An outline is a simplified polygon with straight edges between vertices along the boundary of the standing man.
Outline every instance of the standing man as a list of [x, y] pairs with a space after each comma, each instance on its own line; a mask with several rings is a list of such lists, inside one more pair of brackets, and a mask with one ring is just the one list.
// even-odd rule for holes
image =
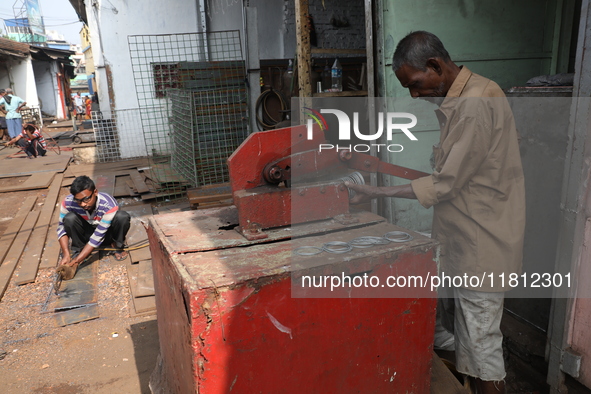
[[[500, 87], [494, 82], [453, 63], [440, 40], [433, 34], [418, 30], [408, 35], [399, 42], [393, 58], [393, 69], [402, 86], [408, 89], [413, 98], [422, 98], [440, 105], [436, 112], [441, 127], [440, 142], [434, 148], [434, 169], [431, 175], [414, 180], [410, 184], [386, 187], [346, 184], [358, 193], [351, 201], [356, 203], [379, 197], [396, 197], [416, 199], [426, 208], [434, 207], [432, 235], [441, 243], [441, 270], [448, 276], [476, 276], [520, 273], [525, 223], [525, 198], [523, 173], [518, 144], [518, 137], [510, 107]], [[453, 329], [455, 344], [456, 366], [458, 371], [469, 376], [478, 393], [505, 393], [505, 373], [500, 325], [506, 288], [495, 287], [485, 282], [481, 288], [453, 288], [455, 311]]]
[[[70, 188], [71, 194], [66, 197], [61, 204], [59, 221], [57, 232], [62, 255], [57, 271], [65, 281], [73, 278], [77, 268], [91, 253], [95, 249], [102, 245], [116, 249], [113, 254], [117, 261], [125, 260], [128, 254], [124, 249], [126, 235], [130, 227], [130, 216], [127, 212], [120, 210], [116, 201], [113, 197], [105, 193], [99, 193], [93, 181], [88, 176], [78, 176], [73, 182]], [[70, 253], [70, 239], [72, 252]]]
[[79, 94], [77, 93], [74, 97], [74, 102], [76, 109], [76, 116], [77, 120], [82, 120], [84, 119], [85, 109], [85, 105], [83, 100]]
[[12, 89], [9, 88], [0, 90], [0, 106], [3, 106], [7, 112], [6, 116], [6, 120], [9, 136], [12, 139], [18, 136], [22, 130], [22, 117], [20, 113], [21, 109], [26, 106], [26, 102], [18, 96], [14, 96]]

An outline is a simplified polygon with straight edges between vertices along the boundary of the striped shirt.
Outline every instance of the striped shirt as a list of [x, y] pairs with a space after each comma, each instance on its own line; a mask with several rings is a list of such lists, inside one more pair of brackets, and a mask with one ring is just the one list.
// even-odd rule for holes
[[30, 139], [28, 133], [23, 129], [21, 132], [21, 137], [25, 139], [30, 143], [33, 141], [31, 140], [36, 139], [41, 146], [45, 149], [46, 149], [46, 142], [44, 138], [39, 129], [37, 129], [33, 132], [31, 133], [33, 137], [33, 139]]
[[94, 248], [99, 247], [103, 241], [106, 233], [110, 226], [113, 219], [119, 208], [115, 199], [108, 194], [98, 192], [97, 201], [93, 212], [86, 211], [77, 203], [73, 200], [74, 196], [70, 194], [63, 201], [60, 208], [60, 213], [57, 231], [58, 239], [66, 234], [63, 223], [64, 217], [70, 212], [76, 213], [96, 228], [88, 243]]

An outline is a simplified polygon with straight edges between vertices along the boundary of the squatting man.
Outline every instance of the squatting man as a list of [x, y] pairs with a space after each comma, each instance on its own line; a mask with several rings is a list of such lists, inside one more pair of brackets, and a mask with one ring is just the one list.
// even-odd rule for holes
[[108, 194], [98, 191], [93, 181], [87, 176], [78, 176], [73, 182], [70, 188], [70, 194], [61, 202], [59, 221], [57, 231], [62, 257], [56, 272], [65, 280], [72, 279], [75, 275], [77, 267], [89, 257], [93, 250], [104, 245], [113, 249], [112, 253], [117, 262], [127, 258], [128, 253], [125, 249], [125, 239], [130, 227], [130, 216], [127, 212], [120, 210], [116, 200]]
[[[415, 180], [408, 184], [389, 187], [378, 187], [345, 183], [357, 193], [351, 203], [358, 203], [379, 197], [394, 197], [417, 199], [423, 207], [434, 207], [432, 233], [441, 245], [441, 266], [443, 271], [454, 276], [473, 275], [481, 277], [483, 273], [508, 274], [521, 272], [523, 242], [525, 225], [525, 198], [523, 173], [513, 115], [503, 92], [495, 82], [473, 73], [467, 67], [454, 64], [439, 38], [430, 33], [419, 31], [409, 34], [398, 43], [393, 59], [393, 69], [402, 86], [408, 89], [413, 98], [422, 98], [440, 106], [435, 112], [441, 127], [440, 139], [433, 152], [433, 174]], [[505, 288], [486, 286], [476, 289], [469, 286], [453, 288], [454, 314], [447, 325], [453, 336], [442, 328], [445, 315], [439, 307], [437, 331], [447, 333], [447, 338], [436, 335], [436, 347], [446, 343], [446, 350], [455, 350], [456, 366], [458, 371], [468, 376], [477, 393], [505, 393], [505, 373], [500, 326], [502, 314]]]

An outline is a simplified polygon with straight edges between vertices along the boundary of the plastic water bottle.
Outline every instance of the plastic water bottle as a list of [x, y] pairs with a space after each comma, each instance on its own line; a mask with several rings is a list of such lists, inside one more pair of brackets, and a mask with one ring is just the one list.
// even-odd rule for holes
[[342, 92], [342, 68], [340, 63], [338, 59], [335, 59], [335, 61], [331, 69], [331, 91], [336, 92]]
[[322, 72], [321, 76], [322, 84], [322, 91], [325, 92], [330, 91], [332, 84], [332, 74], [327, 62], [326, 63], [324, 69]]

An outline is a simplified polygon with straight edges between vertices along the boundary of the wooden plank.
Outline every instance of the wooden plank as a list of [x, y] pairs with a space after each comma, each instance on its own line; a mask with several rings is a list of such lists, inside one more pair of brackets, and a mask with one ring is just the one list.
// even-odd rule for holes
[[133, 182], [130, 179], [126, 181], [126, 184], [129, 190], [130, 196], [139, 196], [139, 194], [135, 188], [135, 186]]
[[224, 183], [220, 184], [209, 185], [187, 189], [187, 195], [189, 199], [196, 197], [209, 196], [214, 195], [227, 194], [231, 194], [231, 187], [229, 183]]
[[311, 48], [311, 53], [314, 54], [353, 54], [365, 56], [367, 52], [366, 53], [366, 49], [345, 49], [323, 48]]
[[64, 178], [75, 178], [76, 176], [73, 171], [72, 172], [71, 166], [67, 166], [69, 167], [64, 171]]
[[191, 206], [191, 208], [195, 210], [198, 209], [203, 209], [216, 208], [230, 206], [234, 204], [233, 199], [227, 199], [229, 200], [225, 200], [196, 204]]
[[40, 213], [39, 211], [29, 212], [17, 236], [4, 261], [0, 267], [0, 300], [1, 300], [8, 286], [8, 285], [26, 244], [36, 223]]
[[151, 260], [146, 260], [138, 262], [137, 274], [136, 297], [142, 297], [151, 296], [155, 295], [153, 273]]
[[15, 185], [2, 188], [0, 188], [0, 193], [7, 192], [19, 191], [40, 189], [47, 188], [51, 183], [54, 176], [56, 172], [44, 172], [42, 173], [35, 173], [29, 176], [27, 180], [23, 183], [19, 185]]
[[314, 92], [313, 97], [366, 97], [368, 93], [369, 92], [365, 91], [360, 90], [358, 91], [351, 91], [335, 92], [331, 92], [315, 93]]
[[206, 196], [190, 198], [190, 204], [192, 205], [196, 204], [200, 204], [212, 202], [218, 202], [226, 200], [231, 200], [233, 199], [232, 194], [221, 194], [223, 195], [213, 196]]
[[132, 250], [129, 251], [130, 256], [133, 263], [139, 262], [143, 260], [147, 260], [151, 259], [151, 254], [149, 246], [142, 247], [137, 249], [132, 249], [138, 245], [144, 245], [148, 239], [147, 234], [142, 224], [135, 217], [132, 221], [132, 225], [130, 230], [126, 238], [127, 243]]
[[21, 207], [15, 216], [12, 220], [0, 239], [0, 261], [3, 261], [7, 254], [11, 246], [28, 214], [31, 211], [37, 199], [36, 195], [26, 198]]
[[147, 244], [148, 237], [142, 221], [147, 223], [148, 219], [153, 214], [151, 204], [143, 204], [139, 205], [134, 205], [121, 208], [131, 215], [131, 224], [130, 229], [126, 237], [126, 244], [131, 248], [146, 244], [146, 246], [141, 248], [129, 251], [131, 263], [136, 263], [145, 260], [151, 260], [151, 253]]
[[127, 180], [130, 179], [129, 175], [119, 175], [115, 177], [115, 184], [114, 191], [112, 196], [117, 198], [118, 197], [123, 197], [130, 196], [130, 191], [128, 186], [127, 185]]
[[58, 227], [57, 217], [59, 214], [59, 206], [56, 208], [57, 212], [55, 221], [51, 223], [48, 230], [45, 245], [40, 263], [38, 268], [52, 268], [56, 267], [59, 259], [59, 254], [61, 250], [57, 237], [57, 225]]
[[129, 283], [129, 287], [132, 295], [132, 300], [134, 308], [136, 313], [142, 313], [151, 311], [156, 309], [155, 300], [155, 296], [138, 297], [136, 292], [137, 288], [137, 277], [138, 269], [137, 265], [132, 265], [129, 261], [131, 260], [127, 259], [128, 263], [126, 265]]
[[141, 194], [146, 193], [150, 191], [146, 184], [144, 182], [143, 178], [137, 170], [131, 170], [129, 174], [137, 192]]
[[149, 160], [146, 158], [140, 158], [142, 159], [137, 159], [121, 161], [109, 163], [79, 164], [81, 165], [70, 166], [69, 168], [75, 176], [87, 175], [87, 176], [104, 174], [102, 173], [106, 172], [117, 171], [128, 169], [141, 167], [145, 167], [149, 166]]
[[62, 182], [62, 186], [67, 187], [71, 186], [75, 178], [64, 178]]
[[173, 190], [165, 191], [157, 193], [151, 193], [153, 192], [142, 194], [141, 197], [142, 201], [147, 201], [159, 198], [163, 198], [168, 197], [174, 195], [180, 195], [184, 193], [183, 189], [179, 188], [178, 190]]
[[18, 158], [7, 160], [0, 160], [0, 177], [4, 178], [7, 177], [24, 176], [39, 173], [64, 172], [68, 166], [71, 159], [71, 152], [63, 152], [63, 154], [47, 156], [31, 160], [23, 158]]
[[310, 33], [308, 17], [308, 0], [295, 0], [296, 37], [297, 66], [299, 93], [300, 97], [312, 97], [312, 90], [310, 76], [311, 51], [310, 38]]
[[57, 266], [59, 255], [61, 249], [57, 237], [57, 231], [61, 202], [65, 196], [69, 194], [69, 191], [63, 188], [60, 188], [59, 197], [54, 209], [50, 223], [51, 223], [45, 240], [45, 247], [42, 256], [39, 268], [53, 268]]
[[46, 238], [52, 217], [60, 191], [63, 174], [58, 174], [53, 181], [51, 185], [43, 206], [40, 211], [38, 220], [24, 252], [21, 267], [16, 284], [20, 285], [34, 282], [35, 280], [44, 246], [44, 242]]
[[431, 387], [430, 394], [461, 394], [463, 393], [468, 394], [471, 392], [463, 387], [458, 380], [446, 366], [437, 354], [433, 353], [432, 364]]
[[150, 312], [156, 312], [155, 296], [145, 296], [147, 297], [132, 298], [134, 309], [137, 314], [146, 314]]

